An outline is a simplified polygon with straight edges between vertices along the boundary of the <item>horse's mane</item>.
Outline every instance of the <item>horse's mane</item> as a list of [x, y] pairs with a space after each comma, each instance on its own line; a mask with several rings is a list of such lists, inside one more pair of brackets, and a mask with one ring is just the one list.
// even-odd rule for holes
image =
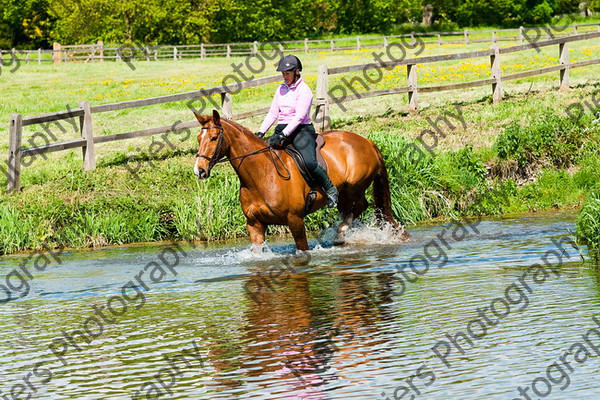
[[227, 123], [240, 130], [245, 134], [248, 136], [252, 137], [252, 138], [262, 142], [262, 140], [256, 136], [255, 137], [254, 133], [247, 128], [236, 122], [232, 120], [224, 118], [221, 118], [221, 120], [226, 122]]

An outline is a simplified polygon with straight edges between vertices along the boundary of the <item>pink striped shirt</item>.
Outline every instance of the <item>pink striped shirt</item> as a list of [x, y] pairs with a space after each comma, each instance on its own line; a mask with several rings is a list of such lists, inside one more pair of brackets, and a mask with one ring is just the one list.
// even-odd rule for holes
[[287, 136], [296, 129], [299, 124], [311, 124], [310, 112], [313, 96], [312, 92], [308, 85], [300, 77], [298, 81], [289, 86], [284, 83], [276, 90], [274, 98], [269, 111], [262, 124], [259, 131], [265, 134], [277, 119], [279, 124], [287, 124], [286, 128], [283, 130], [283, 134]]

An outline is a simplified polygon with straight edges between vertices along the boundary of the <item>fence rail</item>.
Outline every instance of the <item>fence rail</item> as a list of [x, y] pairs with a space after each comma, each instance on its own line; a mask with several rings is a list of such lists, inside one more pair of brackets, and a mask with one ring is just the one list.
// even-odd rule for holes
[[[501, 48], [494, 44], [491, 49], [487, 50], [444, 55], [420, 57], [380, 63], [380, 68], [403, 65], [407, 66], [406, 74], [408, 86], [384, 90], [370, 91], [346, 96], [340, 101], [343, 102], [398, 93], [408, 93], [409, 99], [409, 112], [418, 112], [418, 92], [427, 93], [470, 88], [480, 86], [491, 85], [493, 100], [494, 105], [500, 102], [502, 97], [502, 82], [531, 76], [560, 71], [559, 82], [561, 88], [569, 88], [569, 69], [596, 64], [600, 64], [600, 59], [585, 60], [573, 63], [569, 61], [568, 43], [596, 38], [600, 38], [600, 32], [595, 32], [542, 41], [535, 43]], [[418, 85], [416, 66], [445, 61], [475, 58], [490, 57], [490, 78], [460, 83], [420, 87]], [[500, 75], [500, 55], [555, 45], [559, 45], [559, 65], [551, 66], [515, 73], [503, 76]], [[318, 82], [329, 83], [329, 76], [351, 72], [364, 72], [375, 67], [373, 63], [320, 69]], [[330, 128], [329, 107], [329, 87], [321, 88], [322, 95], [321, 99], [322, 103], [317, 106], [317, 114], [316, 121], [321, 124], [317, 128], [322, 131]], [[341, 102], [336, 98], [336, 103]]]
[[[560, 38], [579, 34], [581, 29], [595, 29], [600, 33], [600, 24], [577, 24], [561, 26], [560, 33], [552, 33], [548, 27], [539, 27], [470, 31], [426, 32], [412, 32], [408, 34], [383, 36], [324, 39], [309, 39], [268, 43], [256, 42], [211, 44], [139, 46], [122, 46], [118, 48], [104, 47], [102, 40], [95, 44], [75, 45], [62, 45], [55, 42], [52, 50], [0, 50], [0, 56], [4, 53], [12, 53], [13, 58], [17, 57], [17, 53], [26, 55], [24, 60], [27, 64], [37, 61], [37, 63], [48, 62], [56, 64], [66, 62], [102, 62], [106, 60], [115, 61], [139, 61], [180, 60], [192, 58], [247, 56], [255, 54], [266, 45], [277, 45], [281, 51], [296, 52], [335, 51], [387, 47], [388, 43], [400, 39], [432, 38], [435, 40], [427, 41], [423, 40], [424, 43], [446, 44], [469, 43], [497, 43], [503, 41], [512, 41], [525, 42], [527, 29], [536, 29], [544, 31], [547, 39]], [[512, 36], [498, 35], [512, 32]], [[457, 40], [449, 40], [455, 36]], [[477, 38], [482, 35], [486, 37]]]
[[[357, 93], [340, 99], [336, 99], [335, 103], [388, 95], [407, 93], [409, 111], [418, 112], [418, 94], [461, 89], [490, 85], [494, 105], [502, 100], [502, 84], [506, 81], [559, 71], [560, 88], [569, 88], [569, 69], [579, 67], [600, 64], [600, 59], [592, 59], [575, 62], [569, 62], [568, 43], [584, 40], [600, 38], [600, 32], [594, 32], [553, 39], [510, 47], [499, 47], [496, 43], [488, 50], [407, 59], [380, 63], [379, 68], [406, 65], [407, 86]], [[201, 99], [218, 94], [222, 97], [220, 106], [223, 117], [237, 120], [268, 113], [269, 107], [233, 114], [233, 92], [281, 81], [279, 74], [249, 81], [159, 97], [93, 106], [87, 101], [81, 101], [78, 108], [59, 112], [23, 118], [21, 114], [15, 113], [11, 115], [9, 128], [8, 193], [20, 190], [21, 158], [28, 155], [41, 154], [77, 148], [82, 148], [84, 170], [94, 169], [96, 165], [95, 158], [95, 144], [174, 132], [179, 132], [199, 125], [195, 120], [172, 125], [109, 135], [93, 136], [92, 114], [121, 110], [186, 100]], [[417, 66], [437, 62], [475, 58], [490, 57], [490, 78], [458, 83], [422, 87], [418, 86]], [[67, 119], [79, 116], [81, 137], [73, 140], [28, 148], [22, 148], [22, 128], [25, 126]], [[331, 76], [352, 72], [364, 71], [378, 67], [373, 63], [330, 68], [322, 64], [318, 70], [314, 117], [316, 128], [320, 131], [328, 130], [330, 126], [330, 115], [331, 95], [329, 91], [329, 81]], [[559, 47], [559, 64], [551, 66], [500, 76], [500, 55], [556, 45]]]

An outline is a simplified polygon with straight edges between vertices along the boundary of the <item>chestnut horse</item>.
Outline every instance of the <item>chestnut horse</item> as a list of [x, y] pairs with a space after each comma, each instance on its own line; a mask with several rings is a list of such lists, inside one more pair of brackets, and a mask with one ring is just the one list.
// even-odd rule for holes
[[[249, 130], [235, 122], [221, 118], [215, 109], [212, 116], [194, 114], [203, 128], [197, 138], [199, 145], [194, 170], [199, 179], [208, 178], [212, 168], [217, 162], [229, 161], [239, 177], [241, 183], [239, 197], [252, 244], [263, 246], [267, 225], [289, 225], [298, 250], [303, 251], [308, 250], [304, 219], [305, 215], [305, 200], [310, 189], [290, 156], [282, 150], [273, 149]], [[386, 222], [408, 237], [392, 215], [388, 176], [381, 153], [373, 142], [351, 132], [336, 130], [323, 133], [325, 144], [321, 152], [327, 164], [330, 178], [339, 191], [338, 208], [344, 219], [337, 229], [336, 245], [343, 243], [344, 234], [353, 220], [361, 215], [368, 205], [365, 195], [366, 190], [373, 182], [376, 214], [380, 222]], [[327, 202], [323, 191], [319, 188], [311, 213], [325, 206]]]

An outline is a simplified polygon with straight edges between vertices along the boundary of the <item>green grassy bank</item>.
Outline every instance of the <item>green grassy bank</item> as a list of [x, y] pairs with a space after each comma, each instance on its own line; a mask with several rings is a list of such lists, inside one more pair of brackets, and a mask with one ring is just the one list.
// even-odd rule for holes
[[597, 185], [593, 191], [591, 192], [582, 209], [577, 220], [577, 232], [580, 239], [586, 244], [587, 244], [594, 258], [598, 261], [600, 258], [600, 185]]
[[[164, 152], [161, 157], [152, 159], [144, 153], [135, 160], [127, 159], [124, 153], [100, 160], [97, 170], [82, 172], [75, 154], [61, 163], [29, 171], [25, 187], [19, 195], [0, 196], [0, 254], [41, 247], [43, 243], [50, 246], [84, 247], [168, 239], [185, 240], [215, 240], [247, 235], [244, 218], [237, 199], [238, 179], [228, 164], [217, 166], [209, 180], [197, 181], [191, 169], [195, 147], [191, 141], [180, 149]], [[395, 217], [409, 225], [416, 222], [440, 217], [451, 218], [469, 215], [487, 215], [567, 207], [581, 207], [587, 195], [600, 182], [600, 122], [590, 113], [577, 120], [550, 110], [537, 116], [526, 125], [507, 123], [492, 145], [475, 149], [470, 145], [454, 150], [435, 149], [430, 153], [417, 141], [374, 128], [367, 136], [378, 144], [384, 154], [389, 173]], [[599, 203], [598, 189], [595, 196], [590, 196], [579, 221], [578, 230], [597, 244]], [[332, 211], [320, 211], [308, 217], [308, 229], [318, 230], [336, 221]], [[343, 125], [345, 129], [352, 129], [347, 121], [334, 121], [334, 125]]]

